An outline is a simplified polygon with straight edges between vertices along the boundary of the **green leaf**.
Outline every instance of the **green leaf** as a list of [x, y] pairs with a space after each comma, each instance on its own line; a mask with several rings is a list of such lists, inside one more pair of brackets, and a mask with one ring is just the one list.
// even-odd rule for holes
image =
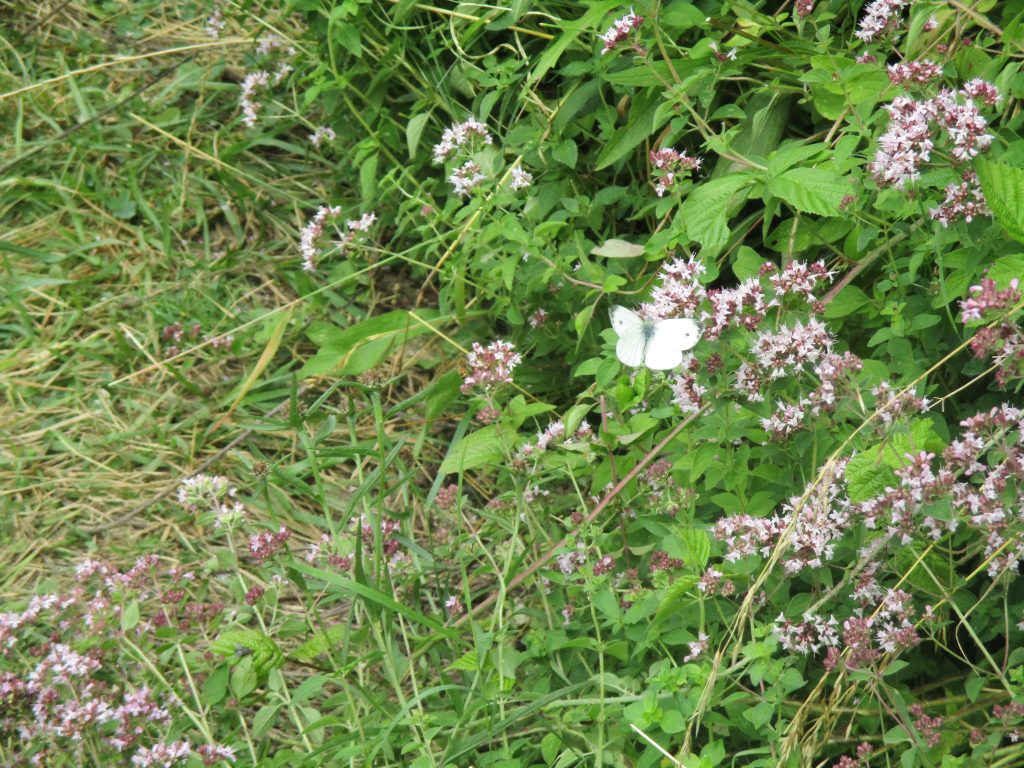
[[412, 620], [438, 632], [447, 632], [442, 624], [435, 619], [427, 616], [414, 608], [402, 604], [380, 591], [366, 584], [333, 572], [311, 566], [297, 561], [294, 567], [301, 573], [313, 577], [339, 589], [344, 593], [361, 597], [368, 602], [392, 612], [403, 615]]
[[555, 145], [552, 151], [554, 159], [566, 166], [573, 169], [576, 167], [578, 156], [578, 150], [575, 142], [570, 139], [566, 139]]
[[499, 425], [489, 425], [467, 435], [449, 448], [439, 470], [440, 474], [451, 474], [460, 473], [480, 466], [501, 464], [505, 459], [507, 450], [510, 446], [511, 440], [510, 436], [501, 430]]
[[[429, 326], [414, 319], [411, 313], [404, 310], [396, 310], [365, 319], [345, 328], [326, 323], [314, 323], [307, 334], [320, 348], [316, 355], [305, 363], [299, 374], [300, 378], [318, 375], [331, 374], [339, 376], [356, 375], [366, 372], [383, 361], [395, 345], [431, 331]], [[415, 313], [423, 321], [429, 322], [440, 316], [436, 310], [422, 309]]]
[[274, 703], [265, 705], [259, 709], [253, 719], [252, 728], [254, 737], [259, 738], [267, 734], [273, 726], [277, 718], [281, 705], [280, 703]]
[[210, 646], [210, 651], [229, 658], [238, 666], [245, 661], [249, 661], [258, 677], [266, 675], [270, 670], [280, 666], [284, 661], [283, 653], [275, 641], [261, 631], [253, 629], [238, 629], [222, 633]]
[[658, 13], [657, 22], [660, 27], [678, 32], [694, 27], [703, 27], [706, 23], [706, 14], [691, 3], [684, 0], [678, 0], [669, 4]]
[[631, 110], [628, 125], [615, 133], [605, 144], [597, 158], [595, 170], [606, 168], [624, 157], [671, 118], [671, 112], [665, 111], [659, 114], [660, 99], [654, 98], [645, 106], [643, 99], [637, 98]]
[[425, 127], [430, 115], [429, 113], [423, 113], [412, 116], [408, 121], [406, 127], [406, 140], [410, 159], [414, 157], [422, 136]]
[[769, 193], [782, 199], [798, 211], [825, 216], [837, 216], [840, 212], [840, 205], [845, 195], [849, 194], [851, 188], [839, 175], [819, 168], [793, 168], [771, 179], [768, 189]]
[[123, 632], [127, 632], [138, 625], [140, 617], [140, 609], [137, 601], [133, 600], [124, 607], [121, 617], [121, 628]]
[[710, 540], [706, 531], [700, 528], [688, 528], [678, 532], [685, 551], [686, 564], [691, 567], [702, 571], [708, 563], [711, 549]]
[[230, 688], [234, 696], [239, 699], [243, 698], [255, 689], [258, 683], [258, 675], [252, 658], [247, 656], [243, 658], [231, 668], [230, 677]]
[[563, 31], [552, 43], [546, 46], [530, 75], [530, 82], [535, 83], [545, 75], [558, 61], [561, 56], [583, 32], [590, 30], [601, 21], [608, 12], [619, 7], [619, 0], [603, 0], [590, 4], [585, 14], [577, 20], [558, 22], [559, 26]]
[[1024, 242], [1024, 170], [994, 162], [979, 156], [975, 161], [975, 166], [987, 204], [992, 211], [995, 219], [1010, 237], [1020, 242]]
[[218, 704], [225, 696], [227, 692], [230, 668], [227, 664], [222, 664], [213, 671], [206, 679], [203, 685], [201, 699], [204, 704], [211, 706]]
[[632, 258], [640, 256], [645, 252], [645, 246], [630, 243], [624, 240], [612, 238], [591, 250], [589, 254], [609, 258]]
[[835, 319], [848, 316], [866, 304], [870, 303], [871, 299], [863, 290], [851, 284], [843, 288], [826, 306], [824, 316], [829, 319]]
[[542, 757], [547, 765], [552, 765], [558, 757], [561, 744], [561, 739], [556, 733], [547, 733], [542, 740], [540, 746]]
[[698, 578], [694, 576], [686, 576], [677, 579], [665, 590], [655, 615], [655, 620], [660, 621], [679, 610], [681, 601], [691, 592], [698, 582]]
[[337, 624], [329, 627], [325, 630], [317, 631], [311, 638], [300, 645], [291, 653], [291, 657], [299, 661], [309, 662], [341, 642], [344, 637], [347, 628], [346, 624]]
[[752, 174], [738, 173], [711, 180], [694, 188], [681, 207], [681, 217], [685, 222], [686, 232], [689, 238], [698, 242], [706, 249], [715, 251], [725, 245], [729, 238], [728, 219], [733, 197], [753, 184], [756, 179]]
[[1000, 290], [1006, 290], [1013, 279], [1024, 280], [1024, 254], [1014, 254], [998, 258], [988, 270], [987, 277], [995, 281]]
[[732, 264], [732, 269], [735, 276], [738, 280], [744, 280], [758, 277], [761, 268], [765, 261], [754, 249], [747, 246], [741, 246], [738, 250], [736, 258]]
[[476, 671], [479, 667], [478, 655], [476, 650], [470, 650], [464, 654], [446, 668], [446, 672], [455, 670], [459, 671], [472, 672]]

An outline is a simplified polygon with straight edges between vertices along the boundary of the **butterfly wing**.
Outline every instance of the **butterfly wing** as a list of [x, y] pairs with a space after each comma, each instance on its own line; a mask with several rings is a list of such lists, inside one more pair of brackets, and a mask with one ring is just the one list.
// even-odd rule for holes
[[652, 370], [669, 370], [680, 365], [683, 358], [683, 352], [695, 346], [700, 337], [700, 328], [693, 320], [682, 318], [677, 318], [654, 322], [653, 333], [645, 349], [643, 363]]
[[616, 353], [621, 362], [630, 367], [638, 367], [643, 363], [647, 344], [647, 338], [644, 333], [644, 323], [636, 313], [622, 306], [613, 306], [610, 311], [612, 326], [619, 337], [616, 347]]

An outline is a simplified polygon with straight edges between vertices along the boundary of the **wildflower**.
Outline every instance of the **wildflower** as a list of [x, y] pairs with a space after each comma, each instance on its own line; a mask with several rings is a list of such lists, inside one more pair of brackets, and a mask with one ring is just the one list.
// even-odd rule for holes
[[718, 590], [723, 576], [722, 572], [710, 567], [708, 567], [698, 582], [697, 586], [700, 591], [705, 593], [710, 596], [715, 594]]
[[582, 543], [579, 543], [576, 550], [561, 554], [556, 559], [557, 564], [559, 569], [565, 576], [569, 576], [576, 572], [587, 560], [586, 554]]
[[1001, 99], [998, 89], [992, 84], [979, 78], [966, 82], [962, 88], [963, 94], [970, 98], [974, 99], [979, 98], [989, 106], [998, 106]]
[[683, 567], [684, 562], [680, 559], [670, 557], [667, 552], [660, 550], [656, 550], [651, 553], [649, 568], [652, 574], [664, 570], [676, 570]]
[[203, 760], [204, 766], [211, 766], [220, 761], [235, 762], [236, 758], [235, 752], [232, 748], [225, 745], [213, 744], [207, 744], [197, 748], [196, 752]]
[[512, 373], [523, 359], [511, 343], [497, 340], [485, 347], [475, 341], [471, 351], [467, 356], [468, 373], [461, 388], [464, 394], [475, 386], [479, 386], [486, 391], [495, 386], [512, 382]]
[[796, 0], [795, 6], [796, 14], [801, 18], [805, 18], [813, 12], [814, 0]]
[[452, 184], [453, 190], [458, 196], [468, 196], [481, 182], [485, 181], [487, 177], [483, 174], [479, 165], [472, 161], [466, 161], [462, 166], [453, 171], [449, 178], [450, 183]]
[[255, 585], [246, 592], [244, 599], [247, 605], [254, 606], [265, 593], [265, 588], [260, 585]]
[[322, 142], [333, 142], [336, 138], [336, 133], [332, 128], [325, 126], [317, 126], [312, 134], [309, 135], [309, 139], [313, 146], [319, 148]]
[[860, 28], [854, 35], [864, 42], [871, 42], [880, 37], [893, 31], [899, 24], [899, 15], [908, 0], [874, 0], [868, 7], [866, 12], [860, 23]]
[[855, 62], [863, 64], [873, 64], [877, 63], [877, 57], [870, 53], [866, 52], [856, 57]]
[[223, 476], [212, 476], [204, 474], [197, 474], [182, 481], [178, 488], [177, 497], [180, 504], [191, 512], [203, 511], [216, 508], [226, 500], [235, 496], [236, 489], [230, 486], [227, 478]]
[[924, 739], [926, 744], [930, 747], [934, 747], [938, 745], [941, 740], [942, 735], [941, 730], [944, 720], [942, 717], [932, 717], [925, 715], [923, 707], [919, 704], [915, 703], [908, 708], [909, 713], [915, 718], [914, 726]]
[[683, 659], [683, 663], [694, 661], [706, 652], [709, 646], [709, 637], [703, 632], [699, 632], [697, 641], [688, 642], [689, 652]]
[[530, 187], [533, 183], [533, 179], [532, 175], [521, 167], [518, 166], [512, 169], [511, 176], [510, 189], [516, 191]]
[[283, 549], [292, 534], [282, 525], [277, 532], [263, 531], [251, 536], [249, 540], [249, 547], [250, 555], [260, 564]]
[[149, 748], [141, 747], [131, 759], [132, 764], [141, 768], [168, 768], [187, 759], [191, 753], [191, 747], [187, 741], [168, 743], [159, 743]]
[[466, 610], [456, 595], [450, 595], [445, 601], [444, 606], [449, 619], [454, 619], [464, 614]]
[[312, 273], [316, 268], [316, 258], [320, 252], [315, 243], [323, 232], [327, 219], [339, 215], [341, 211], [341, 206], [320, 206], [314, 216], [300, 232], [300, 243], [299, 248], [303, 258], [303, 270]]
[[802, 371], [809, 364], [814, 365], [825, 355], [832, 351], [834, 344], [834, 337], [823, 323], [812, 317], [804, 323], [798, 321], [791, 327], [782, 326], [777, 332], [765, 331], [758, 334], [752, 346], [760, 373], [772, 379], [776, 379]]
[[547, 312], [543, 308], [539, 308], [528, 318], [528, 322], [532, 328], [536, 329], [541, 327], [546, 323], [548, 316]]
[[656, 320], [679, 316], [692, 318], [696, 317], [702, 303], [708, 296], [699, 278], [707, 270], [702, 262], [690, 254], [686, 258], [678, 257], [667, 263], [662, 265], [658, 275], [659, 283], [651, 292], [651, 300], [640, 307], [639, 314], [647, 319]]
[[898, 85], [909, 83], [925, 84], [941, 77], [943, 72], [943, 65], [929, 60], [920, 60], [907, 63], [896, 63], [888, 66], [888, 75], [891, 82]]
[[610, 555], [603, 555], [595, 564], [593, 568], [593, 574], [595, 577], [603, 575], [612, 571], [615, 569], [615, 559]]
[[[699, 412], [702, 406], [702, 397], [707, 391], [706, 387], [698, 383], [694, 374], [687, 372], [674, 377], [670, 383], [670, 387], [673, 393], [672, 402], [679, 407], [683, 414], [695, 414]], [[686, 367], [685, 359], [681, 366]]]
[[904, 97], [898, 97], [884, 108], [890, 113], [890, 122], [886, 131], [879, 140], [875, 157], [870, 167], [878, 185], [902, 188], [918, 179], [920, 165], [929, 160], [934, 145], [930, 123], [937, 115], [937, 109], [932, 101], [917, 101]]
[[[986, 132], [987, 122], [981, 115], [976, 105], [965, 91], [956, 92], [944, 88], [934, 100], [938, 112], [937, 117], [938, 122], [945, 127], [948, 136], [953, 145], [952, 154], [955, 162], [963, 162], [975, 157], [989, 148], [994, 139], [992, 135]], [[965, 99], [961, 104], [958, 97]], [[998, 101], [998, 92], [995, 97]]]
[[795, 622], [788, 620], [781, 614], [777, 617], [774, 631], [784, 649], [796, 653], [806, 655], [815, 653], [824, 648], [831, 648], [839, 645], [838, 634], [835, 627], [839, 624], [833, 615], [826, 619], [808, 610], [803, 615], [803, 621]]
[[718, 61], [723, 62], [730, 60], [736, 60], [737, 56], [737, 51], [735, 48], [731, 48], [727, 53], [722, 53], [719, 48], [717, 41], [710, 41], [709, 47]]
[[445, 130], [440, 141], [433, 149], [433, 158], [435, 162], [442, 162], [446, 160], [459, 149], [468, 146], [472, 147], [477, 141], [489, 146], [494, 141], [485, 124], [471, 117], [462, 123], [456, 124]]
[[444, 511], [448, 511], [454, 508], [458, 500], [458, 486], [455, 484], [450, 484], [438, 490], [434, 500], [437, 507]]
[[977, 216], [988, 216], [992, 214], [987, 204], [976, 173], [971, 168], [962, 173], [962, 181], [958, 184], [950, 184], [945, 189], [945, 199], [943, 203], [929, 212], [932, 219], [940, 222], [943, 227], [947, 227], [951, 221], [962, 218], [969, 223]]
[[681, 152], [670, 147], [651, 151], [649, 157], [651, 164], [654, 169], [654, 176], [656, 180], [655, 189], [657, 195], [662, 198], [666, 192], [671, 190], [677, 181], [700, 167], [702, 160], [698, 157], [692, 157], [686, 154], [685, 150]]
[[208, 37], [215, 40], [219, 39], [221, 34], [225, 27], [226, 23], [223, 17], [223, 12], [219, 3], [214, 5], [213, 11], [206, 21], [204, 28]]
[[768, 279], [775, 291], [775, 297], [769, 305], [773, 306], [778, 304], [779, 299], [787, 295], [799, 295], [809, 304], [814, 304], [818, 301], [814, 295], [819, 282], [830, 283], [834, 273], [827, 270], [824, 260], [820, 260], [810, 264], [798, 261], [791, 261], [780, 273], [770, 275]]
[[933, 31], [938, 28], [939, 23], [934, 15], [928, 19], [922, 27], [923, 32], [929, 32]]
[[631, 9], [628, 14], [616, 20], [601, 38], [604, 44], [602, 51], [602, 55], [607, 53], [617, 47], [618, 44], [630, 37], [633, 32], [638, 29], [643, 22], [644, 18], [635, 14]]
[[994, 280], [986, 277], [981, 279], [979, 284], [970, 287], [970, 297], [961, 302], [961, 322], [966, 323], [983, 320], [988, 311], [999, 311], [1015, 305], [1021, 300], [1020, 282], [1018, 278], [1013, 278], [1005, 290], [1000, 291]]
[[243, 122], [249, 129], [256, 125], [258, 118], [258, 111], [261, 105], [255, 98], [256, 91], [269, 85], [270, 75], [266, 70], [257, 70], [246, 75], [241, 86], [240, 104], [243, 114]]

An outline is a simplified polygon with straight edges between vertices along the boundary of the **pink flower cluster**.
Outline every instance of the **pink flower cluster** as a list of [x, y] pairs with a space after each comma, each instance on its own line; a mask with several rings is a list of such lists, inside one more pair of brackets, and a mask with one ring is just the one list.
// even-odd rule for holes
[[214, 509], [229, 499], [234, 498], [237, 491], [225, 476], [213, 476], [200, 473], [185, 479], [178, 487], [177, 496], [179, 503], [192, 513]]
[[795, 10], [798, 17], [805, 18], [811, 14], [813, 10], [815, 0], [796, 0], [795, 5]]
[[469, 370], [461, 387], [462, 393], [467, 393], [475, 387], [479, 387], [486, 391], [501, 384], [512, 383], [512, 375], [515, 368], [522, 362], [522, 358], [511, 343], [499, 339], [484, 347], [476, 341], [466, 359]]
[[286, 547], [286, 543], [291, 535], [290, 531], [282, 525], [277, 532], [262, 531], [251, 536], [248, 543], [249, 553], [257, 563], [262, 563], [279, 552]]
[[604, 44], [601, 53], [605, 54], [616, 48], [618, 44], [627, 39], [638, 29], [643, 22], [645, 18], [636, 14], [631, 10], [628, 14], [616, 20], [612, 25], [601, 37]]
[[1000, 291], [995, 281], [989, 278], [982, 278], [978, 284], [970, 287], [970, 297], [961, 302], [961, 322], [968, 323], [984, 320], [987, 313], [992, 312], [1000, 312], [1016, 305], [1022, 298], [1019, 279], [1013, 278], [1006, 289]]
[[776, 619], [774, 631], [784, 649], [791, 652], [806, 655], [814, 654], [823, 649], [830, 649], [839, 645], [839, 639], [836, 627], [838, 623], [834, 616], [829, 616], [827, 619], [811, 611], [803, 613], [802, 621], [795, 622], [787, 619], [781, 613]]
[[651, 151], [649, 157], [653, 170], [653, 177], [655, 181], [655, 190], [658, 197], [662, 197], [690, 173], [700, 168], [702, 161], [700, 157], [692, 157], [686, 154], [685, 150], [680, 152], [671, 147]]
[[316, 126], [314, 132], [309, 135], [309, 141], [314, 147], [319, 148], [323, 142], [331, 143], [336, 139], [336, 133], [331, 127], [325, 126]]
[[[963, 163], [989, 148], [994, 138], [987, 131], [988, 123], [981, 115], [971, 94], [979, 95], [987, 101], [994, 88], [983, 81], [971, 81], [970, 86], [957, 91], [943, 89], [933, 99], [917, 100], [906, 97], [898, 97], [885, 107], [891, 116], [889, 126], [880, 138], [871, 169], [879, 185], [901, 188], [918, 180], [922, 164], [930, 160], [934, 145], [933, 123], [943, 127], [952, 146], [951, 153], [954, 163]], [[998, 93], [993, 97], [998, 101]]]
[[[315, 272], [317, 257], [322, 253], [317, 244], [323, 233], [328, 220], [341, 214], [341, 206], [320, 206], [313, 218], [301, 229], [299, 249], [303, 259], [303, 270], [307, 272]], [[351, 246], [363, 240], [376, 220], [376, 213], [363, 213], [358, 219], [348, 220], [345, 225], [345, 232], [335, 244], [341, 254], [345, 254]]]
[[484, 175], [479, 165], [473, 161], [469, 160], [450, 174], [449, 180], [456, 195], [461, 197], [468, 196], [483, 182], [488, 178]]
[[444, 131], [440, 142], [433, 149], [433, 157], [435, 162], [443, 162], [459, 150], [464, 150], [478, 144], [490, 145], [494, 141], [486, 125], [472, 117], [461, 123], [453, 125]]
[[861, 21], [855, 36], [864, 42], [871, 42], [895, 30], [900, 21], [900, 13], [907, 4], [908, 0], [873, 0]]
[[910, 83], [925, 84], [941, 78], [943, 73], [943, 65], [926, 59], [916, 61], [895, 63], [888, 66], [888, 75], [891, 82], [898, 85]]
[[945, 199], [941, 205], [929, 211], [931, 218], [940, 222], [946, 228], [952, 220], [963, 219], [968, 222], [979, 216], [991, 216], [991, 211], [987, 204], [976, 173], [969, 169], [963, 172], [961, 182], [948, 185], [945, 190]]

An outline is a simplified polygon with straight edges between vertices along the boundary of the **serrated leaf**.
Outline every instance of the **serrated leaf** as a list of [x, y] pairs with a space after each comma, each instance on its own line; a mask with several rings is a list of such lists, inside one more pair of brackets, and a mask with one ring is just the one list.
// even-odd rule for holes
[[633, 244], [621, 239], [612, 238], [607, 240], [599, 246], [592, 249], [589, 254], [609, 258], [631, 258], [642, 256], [646, 248], [642, 245]]
[[325, 630], [319, 631], [312, 637], [303, 643], [292, 652], [291, 656], [300, 661], [309, 662], [329, 650], [343, 639], [347, 627], [343, 624], [337, 624], [329, 627]]
[[1024, 242], [1024, 170], [991, 161], [983, 157], [977, 157], [975, 161], [975, 168], [987, 203], [995, 219], [1007, 234], [1017, 241]]
[[839, 175], [819, 168], [792, 168], [771, 179], [769, 186], [769, 192], [785, 201], [798, 211], [825, 216], [837, 216], [840, 212], [840, 205], [845, 195], [849, 193], [850, 187]]
[[251, 657], [245, 657], [231, 668], [229, 680], [230, 688], [234, 696], [239, 699], [243, 698], [255, 689], [258, 683], [258, 675], [256, 671], [254, 663]]
[[686, 564], [698, 570], [703, 570], [709, 560], [711, 548], [710, 540], [706, 531], [700, 528], [688, 528], [679, 532], [679, 537], [685, 551]]
[[447, 667], [445, 671], [460, 671], [471, 672], [476, 671], [479, 667], [478, 653], [474, 650], [470, 650]]
[[852, 284], [844, 287], [826, 306], [824, 316], [829, 319], [837, 319], [851, 314], [861, 307], [870, 302], [871, 298], [860, 288]]
[[733, 197], [753, 184], [756, 179], [752, 174], [738, 173], [711, 180], [695, 187], [681, 206], [681, 218], [685, 221], [686, 233], [689, 238], [698, 242], [706, 249], [713, 251], [719, 249], [727, 243], [729, 238], [728, 219]]
[[508, 435], [501, 431], [498, 425], [489, 425], [469, 434], [450, 447], [438, 471], [442, 474], [455, 474], [481, 466], [500, 464], [505, 458], [509, 440]]
[[670, 584], [664, 592], [655, 615], [655, 620], [659, 622], [679, 608], [679, 603], [691, 592], [698, 582], [698, 578], [694, 576], [686, 576], [677, 579]]
[[987, 277], [995, 281], [1000, 290], [1006, 290], [1013, 279], [1024, 280], [1024, 254], [1013, 254], [997, 259], [988, 270]]

